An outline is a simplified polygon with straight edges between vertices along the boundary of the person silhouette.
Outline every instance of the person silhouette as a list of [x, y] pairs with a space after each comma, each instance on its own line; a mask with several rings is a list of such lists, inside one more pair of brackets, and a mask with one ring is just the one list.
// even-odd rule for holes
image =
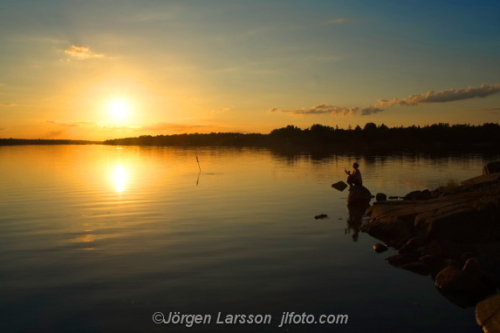
[[345, 170], [345, 172], [348, 176], [347, 181], [351, 190], [352, 186], [362, 186], [363, 182], [361, 172], [359, 169], [359, 164], [355, 162], [352, 166], [353, 167], [353, 171], [352, 172], [347, 170]]

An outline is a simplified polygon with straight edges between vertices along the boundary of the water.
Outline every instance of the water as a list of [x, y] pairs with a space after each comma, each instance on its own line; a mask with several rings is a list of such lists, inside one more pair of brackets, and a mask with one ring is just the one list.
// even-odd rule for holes
[[[403, 195], [415, 189], [435, 188], [451, 179], [462, 180], [478, 175], [486, 162], [500, 158], [477, 155], [457, 156], [432, 156], [405, 154], [386, 156], [335, 155], [321, 158], [312, 156], [279, 154], [263, 149], [189, 149], [166, 147], [120, 147], [96, 146], [26, 146], [0, 147], [0, 332], [235, 332], [364, 332], [482, 332], [475, 322], [473, 309], [461, 309], [439, 294], [430, 278], [392, 267], [383, 260], [395, 251], [377, 254], [371, 248], [376, 240], [348, 225], [349, 213], [345, 204], [347, 192], [338, 192], [329, 186], [334, 182], [345, 179], [344, 169], [358, 160], [366, 187], [374, 194]], [[279, 328], [282, 312], [292, 312], [314, 316], [348, 314], [348, 324], [330, 325], [290, 324]], [[187, 325], [154, 325], [152, 318], [154, 312], [211, 315], [211, 324]], [[216, 324], [218, 312], [224, 317], [228, 314], [271, 314], [272, 322], [266, 325], [234, 324]], [[317, 214], [328, 214], [328, 219], [314, 220]]]

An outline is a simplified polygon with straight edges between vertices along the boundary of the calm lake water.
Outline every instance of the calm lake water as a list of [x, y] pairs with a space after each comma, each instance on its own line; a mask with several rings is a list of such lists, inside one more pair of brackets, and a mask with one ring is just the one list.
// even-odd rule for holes
[[[16, 146], [0, 148], [0, 332], [261, 332], [482, 332], [474, 320], [474, 308], [461, 309], [437, 292], [431, 278], [390, 266], [383, 260], [396, 251], [376, 254], [371, 247], [378, 241], [348, 224], [349, 212], [346, 206], [347, 191], [339, 192], [331, 188], [332, 183], [345, 179], [344, 169], [359, 161], [365, 185], [374, 194], [403, 195], [415, 189], [435, 188], [451, 179], [462, 180], [481, 174], [482, 165], [500, 156], [438, 156], [407, 154], [383, 156], [336, 155], [320, 158], [308, 155], [282, 155], [263, 149], [186, 149], [166, 147], [67, 146]], [[348, 314], [348, 324], [328, 325], [290, 324], [279, 327], [283, 312], [307, 313], [314, 316]], [[179, 325], [153, 324], [154, 312], [211, 315], [211, 324]], [[216, 324], [219, 311], [223, 319], [229, 314], [272, 315], [272, 322], [266, 325]], [[328, 219], [313, 219], [317, 214], [328, 214]]]

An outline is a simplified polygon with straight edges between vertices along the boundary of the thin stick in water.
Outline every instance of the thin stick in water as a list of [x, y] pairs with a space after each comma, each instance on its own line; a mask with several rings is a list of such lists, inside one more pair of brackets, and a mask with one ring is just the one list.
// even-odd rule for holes
[[196, 156], [196, 158], [199, 168], [199, 169], [201, 173], [201, 168], [198, 158], [198, 156]]

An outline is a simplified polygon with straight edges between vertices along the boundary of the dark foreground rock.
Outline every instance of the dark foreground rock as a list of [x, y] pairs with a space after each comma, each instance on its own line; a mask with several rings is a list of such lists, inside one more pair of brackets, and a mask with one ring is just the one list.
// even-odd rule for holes
[[484, 332], [500, 332], [500, 294], [497, 294], [479, 302], [476, 308], [476, 320], [482, 328]]
[[369, 204], [372, 198], [371, 193], [367, 188], [361, 185], [355, 185], [350, 189], [347, 201], [348, 205], [354, 205], [363, 206]]
[[430, 275], [439, 291], [451, 301], [460, 306], [472, 306], [482, 298], [496, 291], [500, 284], [500, 172], [493, 172], [498, 165], [494, 163], [486, 165], [484, 174], [462, 182], [456, 186], [434, 190], [416, 191], [409, 193], [403, 200], [393, 201], [377, 201], [366, 211], [371, 220], [362, 226], [362, 231], [366, 232], [398, 250], [399, 254], [386, 259], [390, 264], [423, 275]]

